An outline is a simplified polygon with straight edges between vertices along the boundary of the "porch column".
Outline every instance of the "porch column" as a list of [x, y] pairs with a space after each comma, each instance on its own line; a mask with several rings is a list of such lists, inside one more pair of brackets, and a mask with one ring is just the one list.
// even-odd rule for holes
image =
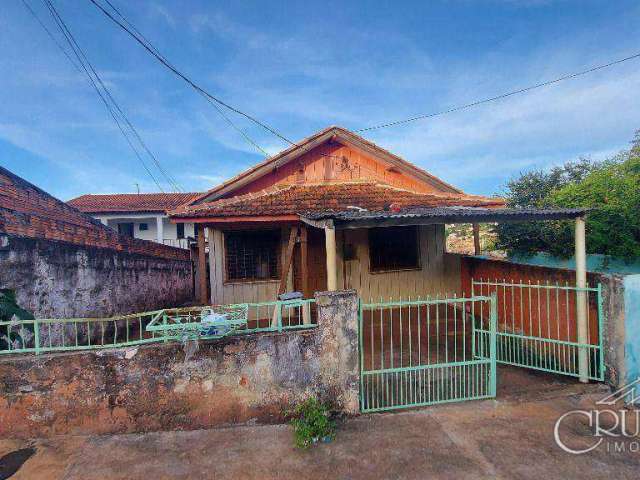
[[327, 291], [333, 291], [337, 290], [337, 273], [336, 250], [336, 237], [335, 228], [332, 226], [327, 226], [324, 228], [325, 232], [326, 256], [327, 278]]
[[[584, 217], [578, 217], [575, 221], [575, 252], [576, 274], [576, 288], [583, 289], [587, 287], [586, 264], [586, 252], [585, 221]], [[583, 290], [578, 290], [576, 295], [577, 301], [576, 309], [577, 317], [577, 342], [582, 345], [588, 344], [589, 340], [588, 335], [587, 312], [587, 292]], [[588, 355], [588, 351], [586, 347], [579, 347], [578, 356], [578, 368], [580, 381], [584, 383], [588, 383], [589, 360]]]
[[197, 294], [199, 303], [203, 305], [209, 304], [209, 301], [207, 297], [207, 266], [205, 249], [206, 247], [205, 234], [206, 228], [201, 225], [197, 225], [198, 233], [197, 237], [198, 253], [198, 269], [197, 267], [198, 277]]
[[163, 220], [162, 216], [157, 216], [156, 219], [157, 238], [157, 242], [162, 244], [164, 239], [163, 226]]

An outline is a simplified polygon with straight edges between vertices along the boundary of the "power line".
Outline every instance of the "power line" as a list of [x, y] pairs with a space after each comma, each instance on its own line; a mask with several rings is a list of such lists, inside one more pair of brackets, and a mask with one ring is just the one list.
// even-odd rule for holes
[[[55, 23], [80, 65], [73, 60], [65, 48], [58, 41], [53, 34], [26, 1], [22, 0], [26, 8], [41, 26], [56, 45], [79, 72], [85, 74], [88, 82], [96, 92], [105, 106], [116, 125], [143, 167], [160, 191], [164, 190], [130, 139], [121, 121], [124, 121], [159, 169], [165, 178], [175, 191], [180, 191], [179, 185], [162, 167], [117, 103], [95, 69], [93, 67], [62, 18], [53, 5], [49, 0], [43, 0], [44, 5], [49, 11]], [[100, 91], [96, 79], [105, 92]], [[93, 75], [87, 69], [87, 64]], [[116, 112], [112, 107], [115, 106]], [[112, 102], [113, 106], [108, 101]]]
[[162, 166], [159, 161], [146, 144], [136, 129], [130, 121], [101, 78], [82, 49], [79, 45], [50, 0], [46, 0], [61, 23], [64, 29], [80, 54], [103, 89], [107, 96], [139, 143], [156, 166], [167, 182], [174, 190], [178, 192], [182, 190], [176, 181]]
[[287, 143], [291, 145], [297, 145], [295, 143], [266, 123], [259, 120], [253, 116], [234, 107], [213, 95], [196, 83], [175, 67], [158, 52], [137, 35], [129, 28], [116, 18], [95, 0], [88, 0], [92, 3], [106, 16], [128, 34], [167, 68], [197, 91], [219, 105], [226, 108], [231, 111], [246, 118]]
[[55, 9], [47, 0], [42, 0], [45, 6], [54, 20], [58, 28], [62, 33], [65, 39], [70, 46], [72, 51], [79, 62], [82, 70], [85, 74], [89, 84], [92, 86], [104, 104], [113, 120], [134, 153], [142, 165], [145, 170], [159, 189], [163, 192], [164, 191], [158, 181], [150, 170], [129, 138], [112, 107], [109, 103], [91, 75], [79, 54], [72, 43], [60, 22], [61, 18], [57, 17]]
[[492, 97], [453, 107], [445, 110], [429, 114], [416, 115], [416, 116], [391, 122], [370, 126], [353, 131], [362, 132], [380, 129], [412, 122], [419, 120], [440, 116], [495, 101], [526, 92], [578, 77], [628, 61], [635, 59], [640, 57], [640, 52], [633, 55], [581, 71], [563, 76], [552, 80], [539, 83], [523, 88], [505, 93]]
[[[269, 156], [268, 152], [264, 149], [243, 130], [234, 123], [224, 112], [221, 107], [205, 94], [200, 91], [197, 92], [213, 106], [226, 122], [228, 124], [235, 130], [251, 145], [267, 157]], [[109, 0], [104, 0], [109, 6], [128, 26], [152, 51], [152, 53], [174, 68], [167, 58], [163, 56], [159, 50], [136, 28], [134, 24], [125, 17]]]

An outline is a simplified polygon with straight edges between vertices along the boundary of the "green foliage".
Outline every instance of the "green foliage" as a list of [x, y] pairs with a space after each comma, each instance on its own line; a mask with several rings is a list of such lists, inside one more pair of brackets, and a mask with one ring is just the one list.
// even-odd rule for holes
[[291, 424], [294, 429], [294, 443], [297, 448], [302, 449], [306, 449], [318, 441], [332, 439], [335, 435], [335, 423], [331, 418], [329, 405], [321, 402], [316, 397], [311, 397], [296, 406], [292, 414]]
[[11, 321], [15, 315], [19, 320], [31, 320], [35, 318], [31, 312], [23, 309], [17, 305], [15, 294], [14, 290], [4, 289], [0, 289], [0, 321]]
[[[631, 150], [621, 152], [614, 157], [603, 162], [581, 161], [576, 163], [570, 162], [561, 167], [556, 167], [549, 172], [539, 171], [525, 173], [507, 183], [506, 193], [508, 207], [537, 208], [553, 207], [582, 208], [591, 209], [587, 217], [587, 253], [597, 253], [626, 258], [640, 257], [640, 157], [640, 131], [638, 131]], [[498, 234], [497, 247], [512, 253], [531, 253], [542, 251], [561, 256], [572, 256], [574, 243], [572, 222], [559, 221], [555, 222], [537, 222], [521, 224], [501, 224], [496, 229]]]

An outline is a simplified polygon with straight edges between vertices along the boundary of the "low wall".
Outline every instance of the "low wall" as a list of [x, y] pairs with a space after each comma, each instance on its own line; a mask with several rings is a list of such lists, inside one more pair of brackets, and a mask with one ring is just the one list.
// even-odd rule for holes
[[[605, 348], [606, 382], [615, 387], [621, 386], [626, 382], [625, 333], [625, 313], [624, 276], [588, 272], [587, 279], [589, 286], [594, 286], [601, 282], [603, 289], [604, 334], [603, 343]], [[463, 256], [461, 260], [462, 292], [466, 295], [471, 295], [471, 279], [498, 280], [503, 280], [527, 283], [555, 284], [564, 285], [564, 284], [575, 285], [575, 271], [571, 270], [514, 263], [507, 261], [486, 259], [477, 257]], [[590, 313], [589, 317], [596, 325], [597, 313], [597, 305], [590, 301], [589, 305]]]
[[0, 287], [15, 290], [19, 305], [32, 312], [39, 318], [66, 317], [103, 317], [179, 306], [192, 299], [191, 261], [182, 258], [189, 254], [181, 252], [174, 258], [136, 254], [104, 248], [77, 245], [52, 240], [11, 237], [7, 246], [0, 250]]
[[188, 356], [180, 343], [123, 350], [105, 350], [98, 352], [0, 358], [0, 437], [32, 437], [59, 434], [83, 434], [202, 428], [248, 422], [280, 422], [292, 405], [311, 394], [332, 402], [342, 411], [352, 415], [358, 411], [359, 367], [357, 324], [358, 300], [354, 291], [317, 294], [318, 326], [309, 330], [230, 337], [221, 341], [200, 343], [198, 350]]

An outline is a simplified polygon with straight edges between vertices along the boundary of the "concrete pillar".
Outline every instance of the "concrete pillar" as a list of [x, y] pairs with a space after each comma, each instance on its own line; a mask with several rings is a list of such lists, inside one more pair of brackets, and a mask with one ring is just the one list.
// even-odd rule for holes
[[163, 217], [159, 215], [156, 219], [157, 238], [157, 242], [162, 244], [164, 239], [163, 224]]
[[[584, 217], [578, 217], [575, 222], [575, 252], [576, 274], [576, 287], [582, 289], [586, 288], [587, 284], [586, 265], [586, 246], [585, 223]], [[589, 341], [588, 335], [587, 312], [587, 291], [577, 291], [576, 297], [577, 299], [576, 311], [577, 317], [577, 340], [579, 344], [587, 344]], [[579, 347], [578, 358], [578, 369], [580, 382], [588, 383], [589, 360], [588, 355], [588, 349], [585, 347]], [[599, 332], [600, 336], [603, 333]]]
[[335, 228], [327, 226], [325, 229], [326, 258], [327, 276], [327, 291], [333, 291], [337, 290], [337, 269], [336, 246], [336, 237]]
[[349, 291], [316, 292], [315, 296], [317, 308], [317, 331], [312, 340], [316, 343], [317, 358], [320, 364], [320, 372], [317, 384], [322, 386], [321, 391], [330, 395], [330, 399], [336, 403], [339, 409], [349, 414], [359, 413], [359, 403], [360, 372], [359, 363], [360, 357], [359, 348], [358, 325], [359, 306], [357, 293], [354, 289]]

